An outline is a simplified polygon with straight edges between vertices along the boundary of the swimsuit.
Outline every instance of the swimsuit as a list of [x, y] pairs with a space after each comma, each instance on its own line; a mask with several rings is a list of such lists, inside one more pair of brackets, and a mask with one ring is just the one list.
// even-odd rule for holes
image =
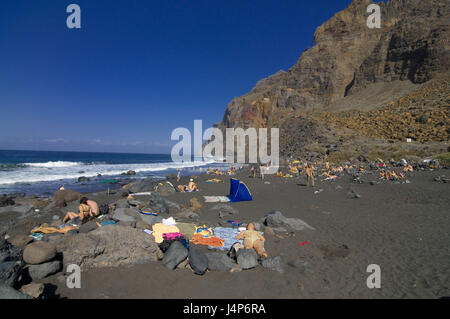
[[250, 240], [252, 244], [257, 240], [259, 240], [260, 239], [257, 232], [256, 231], [246, 230], [243, 235], [244, 235], [244, 240]]

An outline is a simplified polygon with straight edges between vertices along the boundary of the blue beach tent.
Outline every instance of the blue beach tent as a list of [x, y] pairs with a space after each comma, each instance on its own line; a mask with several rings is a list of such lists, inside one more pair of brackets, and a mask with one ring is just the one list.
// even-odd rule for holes
[[230, 193], [228, 196], [231, 202], [247, 201], [251, 201], [252, 199], [250, 192], [247, 187], [242, 181], [235, 179], [230, 179]]

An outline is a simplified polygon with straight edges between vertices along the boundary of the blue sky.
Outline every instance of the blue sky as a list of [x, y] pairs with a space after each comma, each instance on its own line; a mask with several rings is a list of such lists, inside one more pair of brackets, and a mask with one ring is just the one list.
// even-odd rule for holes
[[[3, 0], [0, 9], [0, 149], [170, 153], [170, 133], [177, 127], [192, 128], [194, 119], [202, 119], [204, 129], [221, 120], [227, 105], [233, 98], [249, 92], [257, 81], [282, 69], [286, 70], [295, 64], [302, 52], [311, 44], [315, 29], [349, 4], [350, 0], [281, 1], [277, 0], [160, 0], [156, 1], [52, 0], [37, 1]], [[67, 29], [66, 24], [66, 6], [76, 2], [81, 8], [81, 29]]]

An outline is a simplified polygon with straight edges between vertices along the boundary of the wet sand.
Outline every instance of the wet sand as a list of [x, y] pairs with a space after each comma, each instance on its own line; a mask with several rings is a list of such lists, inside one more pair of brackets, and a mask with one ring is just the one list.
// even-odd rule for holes
[[[260, 267], [235, 273], [208, 272], [202, 276], [196, 275], [189, 270], [168, 270], [160, 262], [156, 262], [128, 267], [93, 269], [81, 273], [82, 289], [67, 289], [60, 272], [41, 281], [57, 285], [56, 293], [61, 297], [74, 298], [306, 298], [438, 298], [450, 295], [450, 281], [448, 269], [450, 260], [450, 208], [450, 185], [433, 181], [434, 176], [448, 174], [446, 170], [409, 173], [408, 179], [411, 183], [383, 182], [372, 185], [368, 182], [377, 180], [375, 175], [364, 175], [362, 184], [353, 183], [350, 176], [346, 175], [333, 182], [317, 182], [316, 188], [307, 188], [302, 178], [279, 178], [267, 175], [265, 180], [249, 178], [248, 172], [240, 172], [237, 177], [244, 181], [251, 191], [253, 198], [251, 202], [231, 203], [240, 212], [235, 218], [245, 223], [256, 221], [272, 210], [279, 210], [287, 217], [300, 218], [315, 229], [295, 232], [295, 236], [284, 238], [267, 235], [265, 246], [269, 256], [283, 255], [286, 270], [283, 274]], [[187, 205], [192, 197], [197, 197], [203, 206], [198, 224], [217, 225], [219, 220], [218, 213], [209, 209], [216, 203], [204, 203], [203, 195], [228, 195], [230, 177], [220, 176], [224, 183], [209, 184], [202, 181], [216, 176], [203, 175], [197, 178], [199, 193], [175, 193], [165, 198], [180, 204]], [[366, 271], [369, 264], [378, 264], [381, 268], [381, 289], [369, 289], [366, 284], [367, 277], [371, 274]], [[114, 196], [107, 196], [102, 192], [89, 196], [100, 202], [111, 202]], [[350, 190], [360, 194], [360, 198], [352, 199], [347, 195]], [[318, 189], [324, 189], [320, 193], [314, 194]]]

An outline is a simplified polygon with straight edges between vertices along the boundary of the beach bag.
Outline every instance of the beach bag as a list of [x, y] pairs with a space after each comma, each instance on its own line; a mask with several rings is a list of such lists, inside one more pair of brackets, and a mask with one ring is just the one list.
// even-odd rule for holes
[[104, 205], [100, 205], [99, 208], [99, 215], [105, 215], [109, 213], [109, 205], [107, 204], [102, 204]]

